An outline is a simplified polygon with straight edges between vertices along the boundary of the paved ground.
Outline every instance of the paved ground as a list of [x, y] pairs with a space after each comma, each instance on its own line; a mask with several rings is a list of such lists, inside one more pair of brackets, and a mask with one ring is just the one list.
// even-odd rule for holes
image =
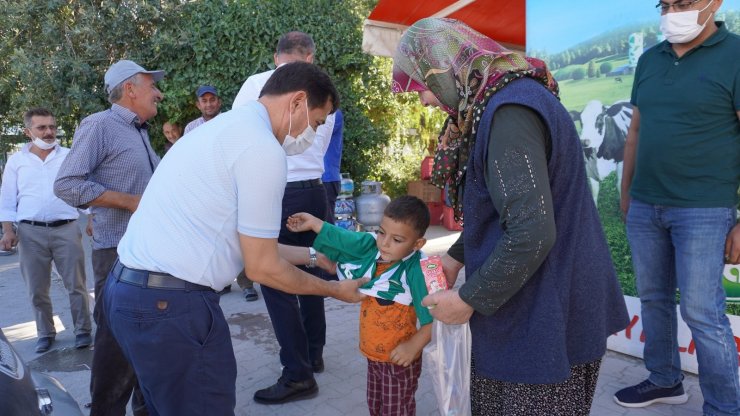
[[[278, 348], [263, 301], [245, 303], [235, 283], [234, 291], [223, 296], [221, 305], [230, 324], [233, 342], [238, 364], [236, 415], [368, 415], [365, 402], [365, 374], [366, 362], [357, 349], [358, 305], [347, 305], [329, 298], [326, 303], [327, 325], [327, 342], [324, 355], [327, 371], [316, 376], [320, 389], [319, 396], [313, 399], [277, 406], [266, 406], [255, 403], [252, 399], [254, 391], [272, 384], [280, 375]], [[18, 255], [0, 257], [0, 326], [23, 358], [33, 367], [47, 372], [59, 379], [80, 404], [89, 402], [89, 368], [92, 350], [77, 350], [73, 349], [74, 337], [67, 299], [61, 280], [55, 276], [52, 282], [52, 299], [58, 319], [57, 328], [57, 341], [53, 350], [41, 355], [33, 353], [36, 335], [30, 306], [18, 265]], [[613, 402], [612, 395], [619, 388], [641, 382], [647, 375], [640, 360], [609, 351], [604, 361], [591, 414], [599, 416], [628, 415], [701, 415], [702, 398], [696, 377], [687, 376], [685, 385], [691, 397], [687, 404], [680, 406], [655, 405], [645, 409], [631, 410], [620, 407]], [[435, 416], [440, 415], [429, 376], [429, 369], [425, 366], [417, 395], [417, 414]], [[429, 242], [425, 248], [427, 252], [440, 253], [455, 240], [456, 236], [440, 227], [432, 227], [427, 235]], [[93, 280], [88, 255], [88, 287], [92, 294]], [[89, 241], [84, 244], [89, 251]]]

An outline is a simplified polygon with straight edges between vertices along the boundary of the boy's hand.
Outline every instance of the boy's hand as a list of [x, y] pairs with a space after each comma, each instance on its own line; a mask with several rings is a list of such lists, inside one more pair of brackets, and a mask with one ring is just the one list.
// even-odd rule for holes
[[417, 348], [416, 344], [412, 340], [408, 340], [401, 343], [391, 352], [390, 357], [391, 361], [395, 364], [401, 366], [406, 367], [410, 366], [413, 362], [417, 360], [421, 354], [422, 350]]
[[412, 337], [398, 345], [390, 354], [390, 358], [393, 363], [404, 367], [408, 367], [420, 357], [423, 349], [431, 340], [431, 332], [432, 325], [431, 323], [420, 326], [421, 327]]
[[313, 231], [318, 234], [323, 226], [323, 221], [308, 213], [300, 212], [289, 216], [286, 222], [286, 227], [293, 232], [298, 232]]

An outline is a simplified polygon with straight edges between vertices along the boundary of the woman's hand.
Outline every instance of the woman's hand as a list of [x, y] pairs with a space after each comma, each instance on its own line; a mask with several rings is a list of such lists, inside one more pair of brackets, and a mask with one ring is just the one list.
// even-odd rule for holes
[[443, 269], [446, 279], [448, 283], [448, 288], [453, 288], [458, 277], [460, 271], [465, 265], [456, 260], [449, 255], [445, 253], [441, 258]]
[[423, 299], [422, 304], [428, 308], [432, 316], [436, 319], [447, 324], [460, 324], [468, 322], [474, 311], [472, 307], [463, 301], [460, 297], [457, 290], [446, 290], [434, 293], [427, 296]]

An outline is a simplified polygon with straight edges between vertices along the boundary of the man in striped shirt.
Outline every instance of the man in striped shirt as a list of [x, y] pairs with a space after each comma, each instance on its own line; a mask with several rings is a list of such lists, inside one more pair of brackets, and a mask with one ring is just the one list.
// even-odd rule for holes
[[145, 404], [136, 384], [136, 376], [108, 327], [102, 306], [103, 289], [106, 277], [117, 257], [117, 246], [160, 159], [152, 148], [149, 139], [147, 122], [157, 114], [157, 105], [163, 98], [155, 83], [164, 77], [164, 71], [148, 71], [132, 61], [122, 60], [110, 66], [105, 75], [105, 87], [112, 105], [110, 109], [85, 117], [76, 131], [70, 153], [60, 168], [54, 187], [55, 194], [70, 205], [81, 208], [91, 207], [93, 218], [93, 243], [92, 260], [95, 279], [95, 302], [94, 316], [97, 326], [91, 376], [91, 415], [124, 415], [126, 404], [134, 391], [132, 406], [135, 415], [148, 415]]

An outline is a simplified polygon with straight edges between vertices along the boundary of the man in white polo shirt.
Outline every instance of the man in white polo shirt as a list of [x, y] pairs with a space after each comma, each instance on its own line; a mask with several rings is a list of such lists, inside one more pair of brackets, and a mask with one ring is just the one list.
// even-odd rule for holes
[[[283, 366], [282, 377], [276, 384], [257, 391], [253, 399], [264, 404], [278, 404], [309, 396], [311, 392], [286, 388], [282, 380], [287, 379], [298, 382], [313, 383], [314, 374], [324, 371], [323, 350], [326, 339], [326, 324], [323, 296], [299, 296], [263, 286], [262, 292], [280, 348], [280, 359]], [[278, 241], [283, 244], [311, 247], [316, 236], [313, 232], [293, 233], [284, 226], [289, 216], [298, 212], [307, 212], [319, 218], [327, 218], [328, 205], [325, 190], [321, 180], [324, 170], [324, 156], [330, 143], [335, 118], [333, 113], [327, 117], [326, 123], [318, 128], [314, 142], [303, 153], [287, 156], [287, 182], [282, 203], [282, 227]], [[288, 63], [297, 61], [312, 63], [315, 51], [315, 43], [307, 33], [294, 31], [286, 33], [279, 39], [274, 57], [275, 65], [279, 67]], [[244, 83], [234, 102], [234, 108], [257, 99], [263, 87], [275, 71], [271, 70], [250, 76]], [[307, 272], [321, 277], [323, 272], [314, 268], [303, 268]]]
[[[315, 263], [315, 254], [303, 246], [279, 251], [277, 239], [281, 224], [281, 204], [286, 178], [286, 155], [300, 152], [310, 145], [314, 131], [338, 105], [338, 94], [327, 74], [311, 63], [292, 63], [277, 70], [265, 87], [261, 99], [225, 113], [180, 139], [154, 173], [118, 247], [119, 261], [114, 267], [106, 283], [104, 303], [112, 332], [135, 370], [150, 411], [164, 415], [234, 415], [236, 364], [227, 323], [219, 306], [216, 292], [224, 288], [243, 267], [255, 282], [288, 292], [326, 296], [354, 302], [361, 299], [356, 281], [331, 282], [322, 280], [299, 270], [289, 263]], [[286, 379], [286, 385], [301, 390], [315, 390], [317, 385], [295, 385]]]

